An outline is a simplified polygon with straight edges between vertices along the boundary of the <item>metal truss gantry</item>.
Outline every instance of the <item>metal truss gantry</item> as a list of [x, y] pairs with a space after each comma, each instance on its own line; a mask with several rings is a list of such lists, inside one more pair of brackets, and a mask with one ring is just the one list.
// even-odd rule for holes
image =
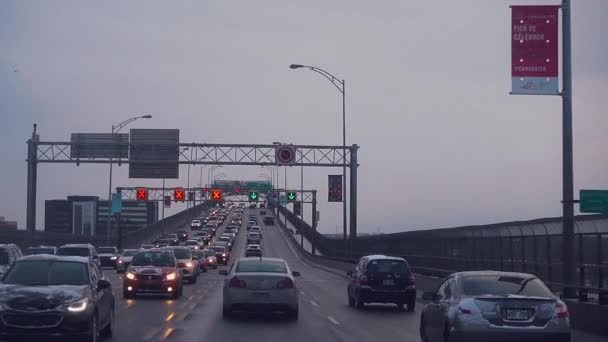
[[[273, 165], [286, 166], [278, 164], [275, 155], [276, 144], [220, 144], [198, 143], [179, 143], [180, 152], [177, 164], [194, 165], [256, 165], [260, 166]], [[83, 164], [87, 163], [106, 164], [130, 164], [129, 158], [73, 158], [71, 154], [73, 146], [71, 142], [47, 141], [41, 142], [35, 126], [30, 139], [26, 142], [28, 146], [27, 159], [27, 205], [26, 228], [31, 232], [36, 231], [36, 210], [37, 176], [38, 164], [43, 163]], [[292, 145], [296, 151], [295, 161], [287, 166], [329, 167], [346, 167], [350, 169], [350, 239], [349, 244], [352, 248], [357, 235], [357, 153], [359, 146], [355, 144], [351, 146], [304, 145]], [[146, 162], [136, 161], [130, 162], [134, 164], [175, 164], [175, 162], [146, 160]]]

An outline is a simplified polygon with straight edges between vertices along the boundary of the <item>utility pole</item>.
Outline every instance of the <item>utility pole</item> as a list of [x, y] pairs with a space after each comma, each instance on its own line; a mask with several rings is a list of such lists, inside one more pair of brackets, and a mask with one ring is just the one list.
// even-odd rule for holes
[[[573, 151], [572, 102], [572, 78], [571, 53], [572, 49], [571, 40], [571, 0], [563, 0], [561, 5], [562, 15], [562, 34], [563, 46], [562, 50], [563, 86], [562, 94], [563, 116], [563, 202], [562, 262], [563, 266], [562, 275], [562, 282], [567, 285], [571, 285], [575, 284], [576, 278], [576, 269], [574, 247], [575, 243], [574, 228], [574, 193], [573, 170]], [[564, 290], [564, 297], [573, 299], [576, 295], [576, 289], [567, 286]]]

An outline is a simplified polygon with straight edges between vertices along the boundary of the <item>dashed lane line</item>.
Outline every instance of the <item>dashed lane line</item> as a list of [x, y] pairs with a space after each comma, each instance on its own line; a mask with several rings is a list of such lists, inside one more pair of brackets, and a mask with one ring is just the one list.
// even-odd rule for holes
[[340, 324], [334, 317], [330, 316], [328, 316], [328, 320], [333, 324], [336, 325], [340, 325]]

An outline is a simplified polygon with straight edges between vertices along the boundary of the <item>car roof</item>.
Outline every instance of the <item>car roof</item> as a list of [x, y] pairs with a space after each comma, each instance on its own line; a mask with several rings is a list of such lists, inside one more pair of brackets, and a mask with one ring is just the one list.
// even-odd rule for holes
[[497, 277], [502, 276], [508, 277], [529, 278], [538, 278], [531, 274], [526, 273], [514, 272], [508, 272], [488, 270], [481, 270], [479, 271], [467, 271], [454, 273], [455, 275], [459, 275], [465, 278], [469, 277], [488, 276], [493, 276]]
[[264, 257], [242, 257], [237, 261], [250, 260], [267, 261], [284, 262], [286, 263], [284, 259], [282, 258]]
[[66, 261], [84, 263], [86, 264], [90, 262], [90, 260], [88, 257], [72, 256], [62, 256], [42, 254], [35, 255], [25, 256], [19, 259], [19, 261]]
[[369, 260], [395, 260], [406, 261], [404, 258], [392, 256], [382, 255], [370, 255], [363, 257]]
[[39, 246], [32, 246], [28, 247], [28, 249], [31, 248], [58, 248], [54, 246], [49, 246], [41, 245]]
[[260, 245], [258, 244], [250, 244], [252, 245], [248, 245], [247, 248], [248, 249], [259, 249], [260, 247]]
[[124, 249], [123, 252], [128, 251], [139, 251], [139, 249]]
[[93, 247], [92, 245], [88, 244], [66, 244], [59, 247], [60, 248], [65, 248], [63, 247], [70, 248], [88, 248]]
[[183, 246], [171, 246], [167, 248], [174, 249], [187, 249], [187, 247]]

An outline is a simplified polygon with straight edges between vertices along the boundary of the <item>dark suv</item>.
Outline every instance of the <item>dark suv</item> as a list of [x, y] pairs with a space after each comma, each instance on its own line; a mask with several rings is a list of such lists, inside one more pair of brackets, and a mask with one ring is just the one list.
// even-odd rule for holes
[[414, 276], [406, 260], [402, 258], [382, 255], [369, 255], [361, 258], [355, 270], [346, 272], [351, 278], [347, 288], [348, 302], [350, 306], [355, 306], [362, 309], [365, 303], [395, 303], [402, 310], [406, 304], [408, 312], [413, 312], [415, 307], [416, 291]]

